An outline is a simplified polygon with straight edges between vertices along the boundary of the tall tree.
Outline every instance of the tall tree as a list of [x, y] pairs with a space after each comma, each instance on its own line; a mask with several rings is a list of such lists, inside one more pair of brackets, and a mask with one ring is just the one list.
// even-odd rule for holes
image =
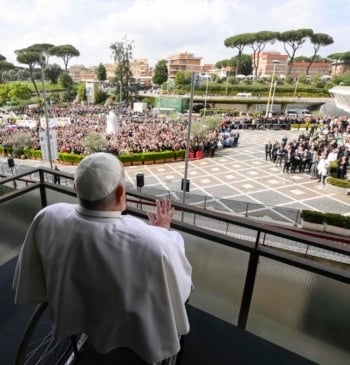
[[282, 42], [285, 51], [289, 57], [289, 63], [288, 68], [287, 75], [290, 75], [292, 70], [295, 56], [297, 50], [301, 48], [307, 39], [312, 37], [313, 33], [313, 29], [300, 29], [296, 30], [292, 30], [283, 32], [277, 34], [277, 39]]
[[155, 67], [152, 79], [152, 82], [157, 85], [160, 86], [165, 82], [168, 80], [168, 71], [167, 64], [165, 60], [162, 60], [158, 62]]
[[117, 66], [115, 73], [115, 80], [118, 85], [119, 90], [121, 90], [123, 100], [129, 102], [132, 85], [132, 72], [130, 66], [132, 59], [133, 42], [128, 40], [126, 36], [121, 40], [123, 41], [113, 43], [109, 46], [112, 51], [112, 56]]
[[17, 62], [27, 65], [29, 70], [31, 80], [38, 98], [40, 98], [40, 94], [34, 77], [34, 70], [36, 66], [41, 65], [41, 54], [37, 52], [28, 50], [29, 49], [22, 49], [20, 50], [16, 50], [15, 52], [17, 56]]
[[31, 80], [38, 98], [40, 97], [39, 91], [35, 81], [35, 70], [37, 65], [41, 68], [45, 68], [48, 61], [50, 49], [54, 47], [52, 44], [43, 43], [41, 44], [34, 44], [26, 48], [14, 51], [17, 56], [17, 62], [28, 65]]
[[64, 68], [67, 73], [68, 69], [68, 64], [70, 60], [74, 57], [76, 57], [80, 56], [80, 52], [74, 46], [67, 44], [65, 45], [60, 45], [53, 47], [49, 50], [50, 55], [55, 56], [59, 58], [62, 58], [64, 64]]
[[37, 43], [39, 44], [34, 44], [28, 47], [27, 50], [32, 52], [36, 52], [41, 55], [42, 60], [41, 60], [44, 65], [46, 65], [49, 63], [50, 49], [51, 49], [55, 46], [53, 44], [43, 43]]
[[318, 52], [322, 46], [326, 46], [334, 43], [334, 42], [333, 38], [329, 35], [324, 33], [313, 33], [310, 38], [310, 42], [312, 43], [314, 51], [313, 55], [311, 58], [307, 68], [306, 73], [308, 76], [310, 68], [313, 62], [315, 62], [317, 55]]
[[101, 81], [105, 81], [107, 78], [107, 72], [105, 66], [101, 63], [100, 63], [97, 68], [96, 71], [96, 75], [98, 80]]
[[11, 69], [13, 69], [16, 67], [11, 63], [6, 61], [6, 57], [5, 57], [2, 55], [0, 55], [0, 82], [4, 81], [3, 80], [2, 73]]
[[238, 51], [236, 67], [235, 71], [235, 75], [237, 75], [241, 60], [241, 56], [243, 52], [244, 48], [250, 41], [250, 37], [248, 33], [243, 33], [245, 34], [239, 34], [225, 39], [224, 44], [227, 47], [232, 48], [236, 48]]
[[266, 31], [260, 31], [260, 32], [248, 34], [247, 37], [248, 45], [251, 47], [252, 51], [252, 60], [253, 72], [256, 79], [258, 75], [259, 59], [259, 54], [263, 51], [267, 44], [268, 43], [274, 43], [277, 37], [278, 32]]

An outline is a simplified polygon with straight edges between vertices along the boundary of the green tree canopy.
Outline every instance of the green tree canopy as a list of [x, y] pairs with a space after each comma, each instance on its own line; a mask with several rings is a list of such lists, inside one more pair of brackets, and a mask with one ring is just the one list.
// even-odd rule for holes
[[36, 66], [41, 65], [41, 54], [35, 51], [34, 51], [27, 49], [22, 49], [20, 50], [16, 50], [15, 52], [17, 55], [17, 62], [27, 65], [29, 70], [31, 80], [38, 98], [40, 98], [40, 94], [34, 78], [34, 71]]
[[57, 84], [58, 83], [58, 79], [62, 71], [61, 67], [57, 64], [54, 64], [50, 65], [50, 64], [46, 66], [45, 71], [45, 75], [48, 80], [53, 84]]
[[74, 57], [76, 57], [80, 56], [80, 52], [72, 45], [67, 44], [65, 45], [60, 45], [50, 48], [49, 51], [50, 55], [55, 56], [62, 59], [64, 64], [64, 67], [65, 71], [68, 71], [68, 64], [70, 60]]
[[131, 91], [132, 85], [132, 74], [130, 66], [132, 59], [133, 42], [128, 40], [126, 36], [121, 41], [113, 43], [109, 46], [112, 51], [112, 56], [117, 66], [115, 74], [115, 81], [119, 84], [117, 89], [121, 89], [122, 93], [122, 98], [128, 102], [130, 98]]
[[278, 32], [266, 31], [262, 31], [255, 33], [251, 33], [250, 37], [248, 37], [248, 39], [250, 38], [249, 46], [250, 46], [253, 52], [252, 53], [252, 64], [254, 72], [255, 78], [257, 78], [258, 69], [259, 63], [259, 54], [263, 51], [267, 44], [268, 43], [274, 43], [277, 37]]
[[295, 56], [297, 51], [301, 48], [305, 41], [313, 35], [313, 29], [298, 29], [296, 30], [291, 30], [280, 33], [277, 33], [277, 39], [282, 42], [285, 51], [289, 57], [289, 64], [287, 74], [288, 75], [290, 74], [292, 69]]
[[308, 66], [306, 72], [307, 76], [309, 73], [309, 71], [312, 64], [316, 60], [317, 54], [322, 46], [326, 46], [331, 44], [335, 42], [334, 41], [332, 37], [327, 34], [323, 33], [313, 33], [310, 38], [310, 42], [311, 42], [313, 46], [314, 52], [311, 58]]
[[250, 55], [246, 54], [242, 54], [239, 56], [235, 56], [229, 59], [218, 61], [215, 66], [218, 68], [229, 68], [228, 77], [231, 73], [231, 70], [237, 70], [237, 74], [241, 74], [248, 75], [252, 74], [252, 59]]
[[70, 76], [68, 72], [64, 71], [60, 73], [59, 80], [62, 86], [67, 89], [70, 90], [72, 90], [74, 85], [74, 81], [73, 80]]
[[30, 148], [32, 145], [32, 138], [30, 134], [30, 133], [23, 131], [18, 131], [14, 133], [11, 136], [9, 143], [14, 149], [17, 148]]
[[101, 63], [100, 63], [97, 68], [96, 71], [97, 80], [101, 81], [105, 81], [107, 78], [107, 72], [105, 66]]
[[167, 64], [165, 60], [161, 60], [156, 64], [153, 75], [152, 80], [153, 83], [160, 86], [165, 82], [168, 80], [168, 71]]
[[101, 152], [106, 151], [108, 143], [105, 135], [103, 134], [92, 131], [92, 132], [87, 133], [85, 137], [82, 142], [83, 147], [85, 148], [86, 152], [90, 153]]
[[77, 91], [79, 98], [80, 101], [85, 101], [87, 100], [86, 89], [86, 84], [84, 83], [80, 83], [77, 88]]
[[175, 76], [175, 86], [176, 88], [180, 88], [187, 85], [191, 85], [192, 75], [192, 73], [188, 71], [178, 71]]
[[244, 34], [239, 34], [228, 38], [224, 40], [224, 45], [227, 47], [232, 48], [236, 48], [238, 51], [236, 67], [235, 71], [235, 75], [237, 75], [239, 66], [240, 66], [241, 56], [246, 45], [247, 46], [248, 45], [250, 41], [250, 37], [248, 33], [242, 33]]
[[6, 57], [0, 55], [0, 82], [4, 81], [2, 75], [4, 71], [7, 71], [11, 69], [13, 69], [16, 67], [11, 63], [6, 61]]

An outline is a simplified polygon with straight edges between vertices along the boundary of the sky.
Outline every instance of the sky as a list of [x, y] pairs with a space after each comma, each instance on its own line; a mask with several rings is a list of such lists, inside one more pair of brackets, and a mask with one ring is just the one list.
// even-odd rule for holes
[[[303, 28], [311, 28], [316, 33], [326, 33], [334, 39], [334, 44], [321, 48], [319, 54], [324, 57], [332, 53], [350, 51], [349, 32], [350, 0], [122, 0], [0, 0], [0, 54], [6, 57], [7, 61], [17, 64], [15, 50], [25, 48], [36, 43], [48, 43], [56, 45], [70, 44], [80, 51], [80, 56], [70, 59], [69, 66], [80, 64], [87, 66], [113, 63], [111, 44], [126, 39], [133, 44], [133, 58], [146, 58], [152, 68], [159, 61], [181, 52], [188, 52], [202, 58], [202, 64], [211, 64], [237, 55], [237, 50], [225, 47], [224, 42], [226, 38], [243, 33], [252, 33], [266, 30], [280, 32]], [[276, 42], [265, 47], [264, 51], [277, 51], [285, 54], [281, 42]], [[311, 56], [313, 49], [307, 42], [295, 56]], [[64, 68], [61, 59], [50, 60]], [[249, 48], [245, 48], [244, 53], [250, 54]]]

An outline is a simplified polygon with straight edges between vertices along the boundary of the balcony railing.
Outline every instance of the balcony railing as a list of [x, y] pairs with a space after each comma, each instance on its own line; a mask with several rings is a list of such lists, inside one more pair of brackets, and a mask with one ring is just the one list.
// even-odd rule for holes
[[[186, 253], [193, 267], [193, 280], [195, 288], [189, 304], [223, 321], [320, 364], [350, 364], [350, 343], [348, 339], [350, 331], [350, 246], [346, 243], [337, 241], [336, 236], [325, 239], [315, 238], [296, 228], [292, 231], [282, 226], [273, 226], [257, 219], [235, 216], [174, 201], [176, 212], [172, 227], [182, 232], [186, 243]], [[57, 201], [75, 202], [75, 194], [72, 188], [72, 176], [60, 172], [62, 185], [52, 184], [54, 172], [50, 169], [38, 168], [25, 173], [1, 180], [0, 184], [17, 188], [10, 193], [0, 197], [1, 231], [7, 233], [3, 235], [0, 249], [3, 262], [17, 255], [26, 230], [33, 216], [40, 208]], [[146, 219], [147, 212], [154, 210], [155, 196], [128, 189], [127, 194], [127, 213]]]

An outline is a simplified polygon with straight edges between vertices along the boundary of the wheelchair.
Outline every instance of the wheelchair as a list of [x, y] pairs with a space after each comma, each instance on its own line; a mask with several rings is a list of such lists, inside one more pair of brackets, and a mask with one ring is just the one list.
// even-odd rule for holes
[[[79, 358], [83, 361], [81, 354], [87, 351], [85, 347], [89, 348], [88, 339], [87, 334], [71, 335], [59, 342], [55, 341], [52, 330], [51, 323], [49, 316], [47, 303], [42, 303], [37, 305], [24, 331], [17, 353], [15, 365], [73, 365], [76, 363], [80, 364]], [[137, 365], [146, 364], [140, 357], [130, 349], [122, 348], [115, 351], [123, 351], [125, 363]], [[172, 357], [151, 365], [179, 365], [181, 360], [184, 335], [180, 339], [181, 347], [180, 352]], [[103, 364], [103, 360], [96, 360], [96, 363]], [[125, 354], [128, 354], [125, 358]]]
[[87, 339], [85, 334], [70, 336], [57, 343], [53, 337], [51, 325], [48, 312], [48, 303], [42, 303], [37, 305], [24, 331], [17, 353], [15, 365], [68, 365], [72, 364], [76, 361], [83, 346]]

